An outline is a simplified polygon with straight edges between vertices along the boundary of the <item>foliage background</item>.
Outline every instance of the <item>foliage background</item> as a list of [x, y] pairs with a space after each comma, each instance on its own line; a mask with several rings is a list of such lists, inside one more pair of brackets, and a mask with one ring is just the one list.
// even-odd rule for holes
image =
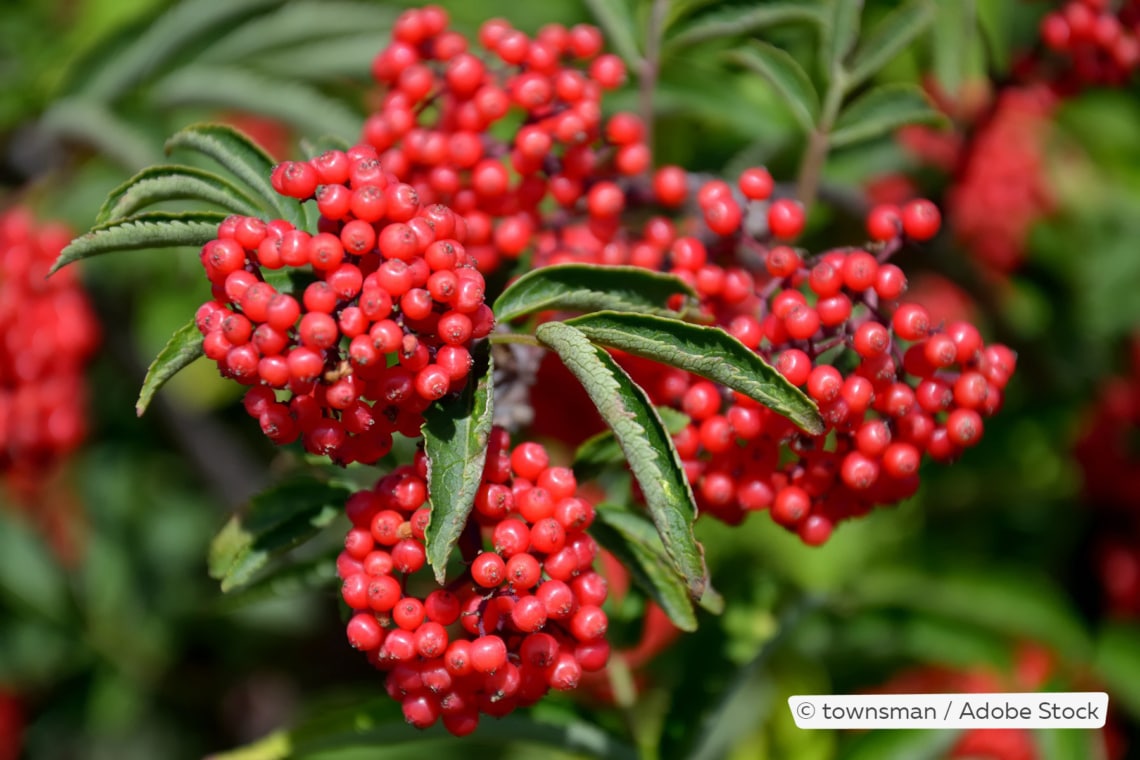
[[[955, 738], [940, 733], [864, 734], [797, 731], [783, 705], [789, 693], [848, 693], [880, 684], [902, 669], [928, 665], [1012, 672], [1019, 646], [1042, 644], [1058, 662], [1049, 688], [1109, 687], [1117, 732], [1136, 746], [1140, 696], [1140, 610], [1110, 610], [1097, 569], [1108, 535], [1138, 542], [1132, 516], [1088, 499], [1073, 448], [1108, 377], [1128, 371], [1128, 345], [1140, 323], [1140, 255], [1140, 104], [1134, 89], [1091, 91], [1066, 102], [1055, 117], [1047, 166], [1059, 208], [1031, 232], [1027, 266], [1003, 283], [987, 279], [945, 235], [936, 251], [904, 266], [947, 275], [969, 294], [987, 333], [1018, 349], [1021, 361], [1003, 412], [987, 425], [986, 439], [953, 467], [929, 466], [916, 499], [841, 528], [825, 548], [810, 549], [760, 515], [738, 528], [701, 522], [714, 579], [731, 604], [722, 618], [703, 615], [700, 632], [682, 639], [645, 673], [639, 700], [624, 715], [589, 695], [536, 708], [536, 717], [557, 725], [581, 721], [661, 747], [671, 757], [938, 757]], [[341, 531], [332, 530], [293, 559], [306, 573], [223, 597], [205, 571], [206, 546], [228, 515], [273, 478], [287, 459], [255, 434], [232, 389], [201, 361], [170, 382], [146, 418], [130, 413], [146, 363], [209, 292], [191, 253], [132, 252], [92, 262], [83, 269], [103, 321], [105, 346], [91, 372], [94, 421], [90, 442], [60, 476], [60, 490], [82, 506], [41, 505], [59, 519], [0, 512], [0, 688], [18, 696], [27, 720], [26, 757], [156, 758], [197, 757], [250, 742], [289, 725], [305, 727], [287, 740], [320, 757], [400, 757], [423, 751], [465, 753], [471, 747], [398, 725], [398, 707], [383, 697], [378, 679], [347, 645], [326, 558]], [[391, 3], [235, 2], [230, 20], [192, 27], [210, 3], [167, 4], [150, 0], [21, 0], [0, 10], [0, 175], [7, 203], [29, 203], [42, 218], [65, 218], [78, 232], [89, 227], [105, 194], [138, 167], [161, 159], [162, 139], [180, 127], [205, 118], [244, 119], [255, 111], [287, 125], [287, 146], [329, 130], [350, 138], [368, 104], [368, 66], [399, 6]], [[750, 73], [725, 68], [718, 56], [733, 40], [664, 52], [658, 93], [657, 162], [728, 174], [761, 161], [779, 178], [793, 179], [803, 140], [775, 95]], [[1044, 3], [939, 0], [935, 29], [892, 61], [879, 79], [916, 82], [931, 70], [947, 85], [1005, 74], [1016, 51], [1030, 47]], [[873, 177], [908, 171], [924, 191], [938, 198], [946, 179], [922, 168], [893, 140], [835, 153], [824, 176], [829, 187], [860, 197]], [[461, 30], [499, 14], [528, 32], [544, 23], [589, 21], [606, 0], [529, 2], [443, 2]], [[274, 46], [220, 44], [273, 13], [312, 14], [311, 38]], [[1041, 758], [1095, 757], [1085, 734], [1043, 731], [1035, 738]], [[858, 241], [858, 219], [842, 212], [816, 214], [808, 243]], [[529, 746], [515, 740], [534, 728], [523, 719], [481, 729], [482, 740], [521, 758]], [[210, 65], [289, 87], [210, 91]], [[127, 56], [168, 11], [181, 14], [177, 41]], [[613, 611], [616, 643], [635, 641], [642, 607], [635, 595]], [[791, 25], [763, 34], [803, 60], [815, 42]], [[677, 21], [719, 9], [699, 0], [676, 0]], [[977, 12], [962, 38], [946, 32], [962, 6]], [[636, 108], [636, 82], [609, 103], [613, 109]], [[867, 2], [867, 23], [894, 3]], [[634, 3], [631, 18], [645, 20], [648, 3]], [[59, 556], [61, 530], [74, 549]], [[387, 748], [359, 750], [381, 736]]]

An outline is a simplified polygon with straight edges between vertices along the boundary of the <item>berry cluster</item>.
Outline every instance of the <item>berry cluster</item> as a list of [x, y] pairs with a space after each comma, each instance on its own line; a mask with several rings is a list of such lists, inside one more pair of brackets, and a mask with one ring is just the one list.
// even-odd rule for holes
[[0, 215], [0, 353], [0, 471], [9, 481], [14, 477], [38, 483], [44, 473], [79, 445], [86, 433], [86, 389], [83, 372], [99, 341], [98, 323], [74, 269], [69, 268], [46, 277], [50, 267], [73, 235], [60, 224], [37, 226], [29, 210], [17, 206]]
[[1043, 167], [1045, 141], [1050, 116], [1055, 108], [1055, 98], [1045, 87], [1008, 88], [1001, 92], [988, 119], [979, 125], [962, 157], [956, 180], [947, 195], [947, 205], [954, 223], [954, 234], [983, 265], [1001, 272], [1011, 272], [1021, 263], [1028, 234], [1032, 225], [1052, 210], [1053, 201]]
[[532, 38], [498, 18], [483, 23], [477, 39], [484, 52], [469, 49], [468, 39], [448, 28], [447, 13], [435, 6], [403, 12], [392, 29], [392, 43], [373, 60], [373, 76], [385, 88], [378, 111], [367, 120], [362, 139], [376, 148], [386, 169], [414, 187], [424, 202], [444, 202], [466, 218], [469, 228], [468, 249], [486, 274], [497, 268], [503, 258], [517, 258], [538, 231], [560, 226], [563, 214], [584, 208], [596, 235], [605, 240], [616, 228], [627, 197], [622, 183], [650, 168], [650, 152], [644, 141], [645, 126], [631, 113], [617, 113], [603, 120], [600, 94], [624, 82], [625, 66], [616, 55], [602, 53], [602, 33], [592, 26], [546, 25]]
[[1040, 38], [1047, 48], [1066, 59], [1067, 71], [1060, 75], [1054, 85], [1061, 92], [1074, 91], [1086, 86], [1119, 86], [1127, 83], [1140, 64], [1140, 2], [1126, 0], [1117, 11], [1110, 8], [1109, 0], [1070, 0], [1060, 9], [1045, 16], [1040, 24]]
[[[204, 246], [200, 257], [213, 288], [213, 298], [196, 313], [206, 355], [216, 361], [222, 374], [250, 387], [244, 405], [274, 443], [285, 444], [300, 438], [308, 452], [329, 456], [337, 463], [373, 463], [390, 451], [393, 431], [417, 437], [426, 405], [463, 386], [471, 366], [470, 344], [491, 332], [494, 318], [484, 300], [485, 281], [463, 246], [468, 231], [464, 220], [442, 204], [422, 205], [415, 190], [383, 169], [372, 146], [359, 145], [346, 152], [331, 150], [312, 160], [280, 163], [273, 173], [273, 185], [281, 194], [301, 200], [315, 199], [321, 218], [315, 235], [282, 221], [230, 216], [220, 226], [217, 238]], [[282, 290], [266, 280], [276, 272], [277, 278]]]
[[456, 736], [475, 730], [481, 713], [499, 717], [536, 702], [550, 690], [574, 690], [584, 674], [605, 668], [610, 648], [604, 637], [609, 622], [601, 607], [607, 596], [607, 581], [592, 569], [599, 547], [584, 531], [595, 518], [592, 504], [576, 496], [577, 484], [570, 469], [552, 465], [543, 446], [526, 442], [510, 450], [507, 432], [496, 427], [472, 514], [459, 543], [466, 571], [443, 589], [434, 583], [425, 567], [424, 531], [431, 518], [426, 502], [426, 458], [421, 451], [413, 465], [406, 465], [381, 478], [374, 489], [353, 494], [345, 508], [352, 525], [337, 564], [345, 603], [354, 611], [347, 625], [348, 640], [385, 674], [388, 694], [401, 702], [407, 722], [424, 729], [439, 720]]

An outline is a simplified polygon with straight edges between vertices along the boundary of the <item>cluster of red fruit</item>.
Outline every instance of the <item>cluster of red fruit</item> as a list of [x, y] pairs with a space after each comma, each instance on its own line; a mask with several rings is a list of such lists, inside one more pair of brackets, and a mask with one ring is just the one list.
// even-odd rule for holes
[[[769, 240], [763, 241], [736, 230], [705, 245], [696, 237], [676, 238], [666, 251], [670, 270], [693, 281], [708, 313], [747, 346], [773, 362], [778, 370], [819, 404], [826, 429], [819, 435], [808, 435], [755, 402], [677, 369], [650, 374], [633, 365], [634, 376], [642, 376], [654, 402], [680, 409], [692, 422], [674, 438], [702, 510], [729, 522], [740, 522], [749, 512], [768, 508], [773, 519], [815, 546], [826, 541], [837, 521], [867, 513], [876, 504], [894, 503], [915, 493], [922, 454], [947, 462], [982, 438], [983, 418], [997, 411], [1016, 356], [1002, 345], [986, 346], [975, 327], [963, 322], [937, 326], [923, 307], [898, 300], [907, 287], [904, 273], [886, 260], [907, 241], [925, 241], [938, 232], [939, 211], [927, 201], [914, 201], [901, 208], [881, 205], [872, 210], [866, 223], [873, 242], [867, 249], [837, 249], [817, 255]], [[723, 269], [707, 263], [713, 253], [749, 253], [757, 257], [757, 270]], [[732, 218], [741, 219], [739, 204], [727, 196], [711, 201], [709, 187], [726, 192], [719, 180], [703, 186], [697, 198], [707, 217], [714, 204], [729, 208]], [[798, 233], [798, 223], [783, 227], [779, 204], [768, 204], [769, 230], [778, 238]], [[757, 170], [748, 170], [739, 183], [745, 198], [754, 198]]]
[[602, 239], [615, 228], [625, 201], [622, 182], [646, 171], [652, 161], [640, 119], [624, 112], [602, 120], [601, 94], [625, 81], [625, 66], [617, 56], [602, 53], [602, 35], [594, 26], [579, 25], [569, 29], [557, 24], [546, 25], [532, 38], [498, 18], [484, 23], [477, 36], [485, 53], [470, 50], [466, 37], [448, 29], [445, 11], [431, 6], [404, 12], [393, 27], [392, 42], [374, 59], [373, 76], [385, 89], [379, 110], [366, 123], [362, 139], [378, 149], [383, 166], [416, 189], [422, 200], [444, 202], [468, 220], [468, 248], [485, 274], [497, 268], [502, 259], [519, 257], [538, 233], [564, 224], [559, 209], [569, 213], [584, 202], [591, 217], [591, 228]]
[[0, 415], [0, 471], [11, 484], [13, 478], [30, 483], [40, 483], [43, 473], [76, 448], [86, 433], [86, 388], [83, 372], [98, 343], [98, 323], [73, 267], [47, 278], [49, 269], [73, 235], [60, 223], [37, 226], [30, 211], [18, 206], [0, 214]]
[[[250, 386], [244, 405], [274, 443], [285, 444], [300, 438], [308, 451], [342, 462], [373, 463], [390, 451], [393, 431], [418, 437], [424, 409], [433, 401], [464, 386], [471, 364], [470, 343], [492, 331], [494, 317], [484, 301], [485, 281], [462, 244], [468, 235], [465, 221], [445, 206], [420, 204], [416, 191], [383, 169], [372, 146], [358, 145], [346, 152], [331, 150], [309, 161], [285, 162], [276, 168], [271, 181], [280, 194], [303, 200], [315, 198], [322, 217], [315, 235], [284, 221], [231, 216], [220, 226], [217, 238], [202, 247], [201, 260], [213, 288], [213, 298], [196, 313], [206, 355], [217, 362], [222, 374]], [[300, 292], [281, 291], [264, 278], [274, 270], [292, 270], [288, 283]], [[301, 289], [296, 283], [306, 276], [311, 281]]]
[[1054, 82], [1059, 92], [1071, 92], [1086, 86], [1119, 86], [1127, 83], [1140, 63], [1140, 2], [1127, 0], [1116, 10], [1111, 9], [1109, 0], [1070, 0], [1059, 10], [1050, 13], [1041, 21], [1040, 32], [1041, 39], [1050, 50], [1067, 59], [1068, 69]]
[[349, 642], [385, 673], [388, 695], [401, 702], [407, 722], [424, 729], [441, 719], [447, 730], [458, 736], [475, 730], [481, 713], [499, 717], [536, 702], [550, 690], [576, 689], [584, 674], [604, 669], [611, 651], [604, 637], [609, 622], [601, 607], [607, 596], [606, 579], [592, 569], [599, 547], [585, 532], [594, 519], [594, 506], [576, 495], [577, 483], [570, 469], [551, 465], [547, 451], [536, 443], [523, 443], [511, 450], [507, 432], [495, 427], [475, 505], [459, 544], [465, 567], [463, 574], [443, 588], [434, 583], [425, 567], [424, 531], [432, 516], [426, 504], [426, 456], [419, 452], [414, 464], [402, 466], [382, 478], [373, 489], [353, 494], [345, 508], [352, 525], [337, 563], [344, 601], [354, 612], [347, 625]]

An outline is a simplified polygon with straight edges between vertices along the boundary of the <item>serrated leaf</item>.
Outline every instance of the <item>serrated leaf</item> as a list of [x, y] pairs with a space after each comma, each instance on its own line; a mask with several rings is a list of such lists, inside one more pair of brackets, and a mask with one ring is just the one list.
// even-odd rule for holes
[[145, 212], [136, 215], [95, 227], [65, 247], [52, 267], [51, 272], [76, 261], [116, 251], [168, 247], [200, 247], [216, 237], [218, 226], [227, 216], [219, 212], [193, 212], [181, 213], [159, 212]]
[[203, 354], [203, 336], [192, 318], [188, 323], [179, 328], [172, 336], [148, 368], [136, 405], [136, 414], [141, 417], [149, 406], [155, 394], [168, 380]]
[[50, 133], [62, 138], [89, 146], [104, 156], [130, 171], [136, 171], [160, 159], [161, 154], [159, 140], [122, 118], [104, 104], [80, 97], [67, 97], [55, 101], [41, 117], [40, 126]]
[[318, 135], [329, 133], [353, 139], [360, 134], [364, 123], [363, 117], [340, 101], [324, 95], [318, 90], [303, 84], [231, 66], [208, 66], [203, 64], [185, 66], [174, 71], [156, 84], [154, 98], [157, 103], [166, 107], [183, 106], [205, 106], [231, 108], [279, 119], [309, 134]]
[[678, 278], [631, 266], [608, 267], [580, 264], [565, 264], [540, 268], [524, 274], [508, 286], [494, 303], [493, 308], [497, 321], [505, 323], [526, 315], [542, 311], [572, 311], [583, 312], [611, 310], [661, 314], [677, 314], [664, 306], [671, 296], [681, 295], [687, 298], [696, 298], [695, 290]]
[[255, 216], [264, 212], [257, 203], [232, 182], [217, 174], [189, 166], [169, 165], [157, 165], [145, 169], [132, 177], [111, 192], [97, 214], [96, 223], [101, 224], [129, 216], [150, 205], [173, 200], [196, 200], [215, 205], [234, 213], [250, 216]]
[[691, 372], [740, 392], [784, 416], [809, 433], [816, 434], [823, 432], [823, 422], [814, 403], [763, 359], [721, 328], [704, 326], [654, 316], [606, 311], [582, 316], [567, 321], [596, 343]]
[[945, 117], [933, 107], [921, 89], [912, 84], [890, 84], [874, 88], [857, 98], [845, 108], [837, 120], [829, 139], [831, 147], [838, 148], [888, 135], [899, 127], [915, 123], [937, 124], [945, 121]]
[[425, 530], [427, 560], [440, 584], [445, 582], [448, 559], [466, 525], [481, 483], [493, 420], [493, 366], [488, 343], [484, 341], [474, 351], [475, 363], [466, 388], [457, 398], [435, 403], [424, 412], [423, 432], [425, 452], [428, 458], [428, 492], [431, 518]]
[[844, 72], [844, 61], [854, 46], [859, 36], [864, 0], [830, 0], [830, 9], [825, 12], [822, 27], [820, 54], [820, 66], [831, 78]]
[[208, 559], [208, 569], [211, 577], [221, 582], [221, 591], [228, 592], [244, 586], [274, 557], [307, 541], [341, 514], [350, 492], [347, 488], [320, 480], [310, 475], [299, 475], [291, 478], [255, 496], [244, 515], [232, 517], [211, 543]]
[[823, 5], [819, 1], [805, 1], [803, 2], [776, 2], [757, 5], [744, 5], [719, 8], [710, 13], [703, 14], [686, 24], [666, 41], [665, 50], [670, 53], [685, 47], [716, 39], [749, 35], [766, 28], [780, 24], [797, 22], [820, 23], [823, 17]]
[[[372, 40], [374, 54], [378, 51], [382, 37], [389, 29], [395, 15], [390, 9], [356, 2], [321, 1], [313, 2], [303, 0], [286, 4], [280, 8], [250, 20], [222, 36], [197, 56], [201, 62], [258, 64], [266, 54], [285, 52], [296, 55], [296, 48], [312, 41], [330, 38], [341, 40], [356, 34], [368, 34]], [[321, 63], [309, 59], [309, 63]]]
[[1125, 710], [1135, 719], [1140, 717], [1140, 624], [1125, 622], [1107, 623], [1100, 632], [1095, 644], [1094, 669], [1111, 694], [1114, 702]]
[[218, 2], [214, 0], [183, 0], [143, 29], [130, 43], [123, 46], [86, 83], [82, 91], [86, 97], [104, 101], [116, 99], [161, 69], [163, 65], [183, 51], [186, 45], [202, 34], [212, 29], [221, 29], [243, 16], [248, 16], [262, 8], [279, 4], [281, 0], [244, 0], [240, 2]]
[[[611, 430], [606, 430], [585, 440], [576, 450], [573, 466], [580, 479], [586, 480], [606, 466], [624, 464], [625, 458]], [[690, 422], [690, 417], [669, 407], [656, 407], [656, 410], [670, 436], [680, 433]]]
[[304, 221], [301, 205], [293, 199], [284, 198], [273, 189], [269, 178], [276, 163], [258, 144], [239, 131], [227, 125], [202, 123], [189, 126], [176, 133], [167, 140], [165, 147], [168, 154], [179, 148], [194, 151], [210, 158], [246, 184], [267, 207], [273, 209], [276, 214], [296, 225], [302, 225]]
[[596, 511], [596, 518], [589, 531], [602, 547], [611, 552], [629, 572], [634, 582], [662, 608], [676, 626], [682, 630], [691, 632], [697, 630], [698, 622], [686, 583], [674, 569], [653, 523], [645, 516], [615, 506], [599, 505]]
[[784, 103], [804, 131], [809, 133], [815, 126], [820, 116], [820, 104], [819, 97], [809, 77], [802, 67], [787, 51], [765, 42], [753, 41], [746, 46], [726, 53], [728, 58], [765, 79]]
[[897, 7], [872, 27], [865, 34], [852, 54], [847, 81], [847, 88], [854, 88], [877, 72], [928, 28], [934, 19], [936, 10], [931, 0], [910, 0]]
[[567, 368], [579, 381], [614, 434], [644, 495], [651, 516], [674, 567], [685, 580], [691, 598], [698, 601], [705, 591], [708, 576], [702, 550], [693, 533], [696, 508], [694, 497], [671, 438], [645, 393], [604, 350], [593, 345], [582, 332], [564, 323], [552, 322], [541, 325], [536, 332], [538, 339], [557, 353]]
[[283, 81], [310, 82], [325, 82], [348, 77], [363, 80], [369, 76], [371, 63], [377, 52], [377, 40], [381, 35], [371, 33], [334, 39], [318, 40], [299, 45], [294, 49], [266, 53], [249, 62], [249, 66]]
[[626, 0], [583, 0], [604, 32], [606, 40], [626, 63], [631, 73], [637, 72], [640, 64], [641, 57], [635, 37], [635, 23], [630, 9]]

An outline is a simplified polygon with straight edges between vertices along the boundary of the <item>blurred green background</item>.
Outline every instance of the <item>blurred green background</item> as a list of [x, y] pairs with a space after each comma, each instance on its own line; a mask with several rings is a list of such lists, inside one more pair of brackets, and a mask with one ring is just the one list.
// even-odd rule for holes
[[[0, 733], [0, 758], [191, 758], [231, 749], [295, 725], [245, 757], [277, 757], [289, 742], [300, 755], [343, 758], [437, 755], [525, 757], [566, 735], [546, 728], [576, 726], [581, 754], [621, 754], [620, 746], [657, 745], [665, 758], [942, 758], [958, 737], [936, 732], [800, 732], [783, 701], [793, 693], [847, 693], [878, 687], [898, 674], [987, 673], [997, 688], [1019, 691], [1034, 655], [1049, 662], [1032, 687], [1109, 690], [1113, 757], [1140, 743], [1140, 496], [1128, 484], [1140, 464], [1140, 403], [1105, 409], [1106, 398], [1140, 398], [1140, 332], [1140, 100], [1132, 88], [1087, 91], [1064, 101], [1049, 120], [1042, 166], [1056, 203], [1030, 230], [1019, 270], [998, 277], [945, 233], [929, 253], [900, 262], [929, 297], [965, 303], [986, 334], [1019, 351], [1019, 368], [1000, 414], [987, 423], [985, 440], [952, 466], [928, 465], [918, 497], [839, 528], [827, 547], [812, 550], [759, 514], [739, 527], [700, 522], [714, 578], [730, 605], [635, 676], [639, 697], [627, 710], [614, 709], [597, 693], [548, 700], [531, 715], [488, 726], [464, 743], [405, 727], [375, 673], [346, 645], [329, 556], [340, 542], [340, 524], [286, 559], [287, 572], [225, 597], [206, 573], [206, 546], [230, 514], [289, 465], [291, 455], [273, 451], [240, 408], [238, 390], [201, 361], [171, 381], [142, 420], [132, 413], [146, 363], [209, 294], [192, 252], [129, 252], [89, 262], [82, 269], [104, 326], [104, 346], [90, 373], [93, 423], [89, 442], [59, 475], [58, 500], [0, 512], [0, 691], [5, 709], [24, 715], [23, 755]], [[144, 165], [161, 161], [164, 137], [195, 120], [224, 119], [249, 130], [285, 158], [303, 137], [353, 136], [369, 107], [369, 66], [401, 4], [373, 2], [9, 0], [0, 12], [0, 171], [5, 205], [19, 203], [87, 230], [106, 193]], [[656, 161], [734, 176], [743, 167], [763, 162], [780, 180], [793, 180], [804, 140], [780, 100], [757, 76], [725, 65], [721, 53], [742, 41], [732, 36], [702, 44], [665, 46], [657, 94]], [[951, 93], [964, 83], [1007, 82], [1012, 61], [1033, 46], [1037, 22], [1050, 5], [1009, 0], [937, 0], [937, 24], [890, 62], [878, 81], [938, 82]], [[847, 200], [815, 214], [805, 243], [820, 247], [861, 241], [859, 210], [876, 179], [905, 176], [915, 191], [943, 202], [955, 175], [935, 169], [890, 137], [832, 154], [824, 174], [825, 198]], [[648, 17], [649, 2], [554, 0], [541, 2], [442, 2], [461, 31], [499, 15], [525, 30], [627, 15], [635, 46]], [[1090, 758], [1104, 756], [1101, 739], [1078, 731], [1035, 733], [1029, 754], [992, 757]], [[633, 593], [612, 610], [614, 645], [636, 643], [645, 602]], [[759, 32], [803, 60], [816, 46], [812, 35], [791, 23]], [[733, 4], [674, 0], [670, 20], [674, 33]], [[609, 101], [609, 110], [637, 108], [636, 80]], [[865, 27], [896, 4], [868, 0]], [[970, 121], [949, 128], [969, 140]], [[74, 549], [60, 557], [61, 531]]]

